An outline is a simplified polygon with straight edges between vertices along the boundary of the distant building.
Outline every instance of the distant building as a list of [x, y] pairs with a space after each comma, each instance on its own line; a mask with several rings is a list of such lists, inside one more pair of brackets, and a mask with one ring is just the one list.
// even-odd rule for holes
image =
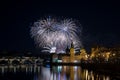
[[67, 46], [66, 50], [66, 54], [55, 54], [52, 56], [53, 62], [60, 62], [56, 60], [61, 60], [61, 62], [65, 63], [69, 63], [80, 62], [81, 59], [86, 60], [87, 60], [88, 56], [87, 58], [87, 54], [85, 50], [86, 49], [81, 49], [80, 52], [82, 53], [78, 54], [75, 54], [75, 51], [74, 46], [72, 41], [71, 45], [70, 50]]

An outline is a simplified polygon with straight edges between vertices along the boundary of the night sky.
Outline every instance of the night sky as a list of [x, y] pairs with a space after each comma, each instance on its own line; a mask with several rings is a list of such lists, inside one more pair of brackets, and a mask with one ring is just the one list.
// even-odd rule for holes
[[30, 27], [33, 23], [34, 22], [38, 20], [42, 17], [51, 15], [57, 17], [61, 17], [72, 18], [78, 20], [82, 26], [82, 41], [85, 48], [89, 48], [93, 46], [94, 45], [113, 46], [120, 45], [120, 28], [119, 30], [120, 24], [120, 9], [119, 2], [108, 2], [110, 1], [104, 2], [100, 2], [88, 0], [89, 1], [81, 1], [77, 2], [73, 1], [57, 1], [59, 0], [53, 1], [52, 0], [46, 1], [38, 1], [32, 0], [34, 1], [28, 0], [18, 0], [14, 1], [12, 0], [8, 0], [10, 1], [5, 1], [0, 3], [0, 11], [1, 15], [0, 16], [1, 21], [0, 30], [0, 50], [13, 51], [19, 51], [34, 50], [36, 49], [35, 46], [33, 39], [31, 39], [30, 34]]

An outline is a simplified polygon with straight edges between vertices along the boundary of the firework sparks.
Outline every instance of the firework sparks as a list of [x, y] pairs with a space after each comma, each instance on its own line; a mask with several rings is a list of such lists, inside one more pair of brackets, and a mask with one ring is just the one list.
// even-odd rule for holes
[[68, 47], [70, 47], [70, 45], [72, 42], [73, 41], [74, 46], [75, 44], [75, 49], [80, 49], [82, 46], [80, 38], [81, 30], [80, 26], [77, 26], [73, 20], [71, 19], [59, 20], [57, 20], [53, 18], [45, 18], [47, 19], [42, 19], [34, 23], [32, 27], [31, 28], [31, 37], [34, 38], [35, 42], [39, 45], [39, 47], [45, 48], [44, 49], [43, 51], [47, 52], [51, 53], [49, 52], [61, 53], [65, 53], [65, 49]]

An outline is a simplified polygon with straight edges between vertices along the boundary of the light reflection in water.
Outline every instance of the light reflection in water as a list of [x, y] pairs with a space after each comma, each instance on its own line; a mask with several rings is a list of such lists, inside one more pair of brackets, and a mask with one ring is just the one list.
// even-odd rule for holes
[[33, 65], [29, 66], [31, 65], [28, 66], [24, 65], [18, 66], [14, 66], [10, 65], [12, 66], [0, 66], [0, 71], [3, 75], [8, 72], [12, 72], [16, 74], [13, 75], [17, 75], [17, 72], [25, 72], [27, 76], [28, 73], [34, 73], [30, 75], [33, 76], [33, 79], [30, 80], [110, 80], [110, 76], [102, 75], [101, 73], [101, 75], [94, 72], [92, 70], [90, 71], [86, 69], [83, 69], [79, 66], [52, 66], [52, 68], [49, 68], [41, 66], [35, 66], [37, 65], [31, 66]]

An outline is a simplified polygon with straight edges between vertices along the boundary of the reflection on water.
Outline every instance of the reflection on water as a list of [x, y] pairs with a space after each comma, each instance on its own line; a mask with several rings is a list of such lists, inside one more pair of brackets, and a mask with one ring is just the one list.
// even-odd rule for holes
[[30, 72], [32, 73], [35, 72], [33, 73], [40, 72], [40, 66], [34, 66], [30, 65], [32, 66], [28, 65], [30, 66], [22, 65], [21, 66], [19, 65], [15, 66], [11, 65], [9, 66], [0, 66], [0, 72], [3, 74], [9, 72], [14, 72], [12, 73], [21, 72], [31, 73]]
[[[28, 66], [23, 65], [19, 66], [0, 66], [0, 74], [1, 72], [0, 80], [2, 79], [4, 80], [111, 80], [111, 76], [110, 75], [100, 74], [97, 73], [91, 70], [83, 69], [79, 66], [52, 66], [51, 68], [47, 67], [39, 66]], [[7, 79], [6, 78], [7, 76]]]

